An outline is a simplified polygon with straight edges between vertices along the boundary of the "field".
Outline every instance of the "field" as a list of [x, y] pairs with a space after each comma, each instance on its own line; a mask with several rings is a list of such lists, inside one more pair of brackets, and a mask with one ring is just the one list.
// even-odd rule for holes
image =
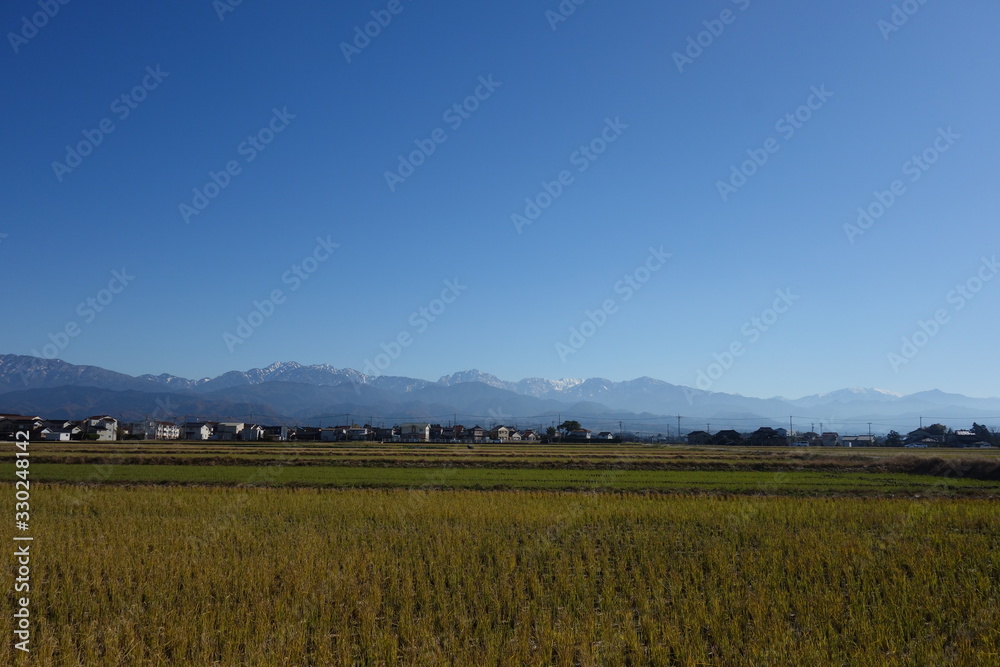
[[[569, 448], [334, 446], [127, 445], [53, 442], [32, 446], [32, 663], [77, 665], [538, 664], [826, 665], [999, 664], [1000, 532], [996, 454], [988, 450], [902, 454], [897, 450], [810, 452], [643, 447]], [[14, 479], [9, 447], [0, 468], [3, 479]], [[12, 637], [12, 595], [0, 631]], [[6, 657], [26, 663], [7, 641]]]
[[[1000, 450], [941, 450], [904, 453], [898, 449], [830, 450], [688, 447], [655, 447], [640, 445], [557, 445], [515, 444], [466, 446], [442, 444], [361, 444], [97, 443], [40, 443], [33, 446], [33, 469], [39, 478], [51, 481], [93, 483], [145, 483], [279, 486], [522, 489], [745, 493], [817, 495], [839, 494], [874, 495], [916, 494], [993, 496], [1000, 494]], [[0, 463], [0, 479], [12, 479], [13, 463]]]

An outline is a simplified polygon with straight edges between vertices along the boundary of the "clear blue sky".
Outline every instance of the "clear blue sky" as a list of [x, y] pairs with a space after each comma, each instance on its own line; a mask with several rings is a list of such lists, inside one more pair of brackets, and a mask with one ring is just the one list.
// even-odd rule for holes
[[[9, 2], [2, 8], [2, 240], [8, 304], [0, 351], [45, 354], [134, 374], [166, 372], [195, 378], [287, 360], [361, 369], [400, 336], [408, 343], [381, 372], [429, 379], [475, 367], [511, 380], [528, 376], [627, 379], [645, 375], [680, 384], [703, 386], [753, 396], [797, 396], [851, 386], [873, 386], [904, 393], [934, 388], [982, 396], [997, 395], [1000, 280], [976, 283], [998, 270], [981, 262], [1000, 253], [997, 227], [999, 6], [985, 0], [954, 4], [930, 0], [892, 31], [893, 2], [586, 2], [562, 22], [552, 18], [560, 3], [376, 2], [352, 3], [246, 1], [227, 12], [205, 0], [187, 3], [68, 3], [36, 30], [24, 27], [40, 9], [36, 2]], [[895, 201], [859, 235], [844, 229], [898, 180]], [[401, 181], [385, 175], [428, 139], [435, 151]], [[346, 58], [343, 50], [374, 13], [392, 20]], [[212, 173], [225, 185], [198, 215], [183, 214]], [[559, 193], [530, 225], [512, 222], [543, 189]], [[612, 312], [583, 339], [570, 334], [607, 302]], [[250, 313], [276, 289], [284, 299], [268, 318]], [[743, 183], [730, 174], [752, 155], [765, 162]], [[791, 305], [769, 314], [778, 290], [791, 290]], [[245, 338], [237, 327], [240, 316], [260, 324]], [[438, 303], [448, 279], [461, 286]], [[906, 163], [926, 151], [935, 164]], [[317, 239], [338, 245], [329, 258]], [[952, 291], [971, 280], [969, 297]], [[82, 159], [66, 156], [82, 142]], [[720, 180], [740, 186], [720, 193]], [[235, 175], [218, 176], [232, 160]]]

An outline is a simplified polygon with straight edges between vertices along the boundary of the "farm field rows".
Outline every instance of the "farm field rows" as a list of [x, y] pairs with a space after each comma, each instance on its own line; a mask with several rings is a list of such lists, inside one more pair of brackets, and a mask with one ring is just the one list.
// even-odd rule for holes
[[[720, 471], [706, 470], [677, 471], [615, 469], [602, 470], [558, 469], [459, 468], [312, 466], [105, 465], [39, 464], [33, 464], [32, 473], [36, 482], [76, 482], [110, 484], [175, 484], [280, 486], [441, 488], [593, 490], [818, 495], [829, 494], [885, 495], [898, 494], [950, 495], [955, 494], [1000, 495], [1000, 481], [940, 477], [897, 473]], [[9, 480], [14, 474], [14, 465], [0, 463], [0, 476]]]
[[[710, 664], [825, 665], [996, 664], [1000, 635], [1000, 526], [993, 500], [669, 496], [538, 491], [388, 490], [85, 486], [45, 483], [33, 488], [36, 554], [31, 594], [36, 623], [32, 662], [52, 665], [173, 664], [442, 664], [475, 665]], [[11, 614], [2, 614], [0, 632], [11, 637]]]
[[[285, 664], [422, 664], [493, 665], [713, 664], [822, 665], [996, 664], [1000, 642], [1000, 474], [1000, 458], [991, 452], [803, 451], [732, 448], [604, 446], [309, 445], [201, 443], [31, 443], [33, 662], [58, 665]], [[13, 456], [0, 456], [0, 480], [16, 480]], [[0, 629], [11, 637], [13, 601]]]
[[[32, 462], [35, 480], [51, 482], [323, 486], [327, 487], [400, 487], [610, 490], [776, 494], [789, 493], [822, 494], [1000, 494], [1000, 456], [997, 451], [938, 450], [915, 453], [881, 449], [804, 451], [779, 448], [652, 447], [643, 445], [547, 445], [529, 444], [475, 445], [372, 443], [196, 443], [152, 442], [144, 443], [33, 443]], [[0, 459], [0, 475], [12, 474], [12, 457]]]

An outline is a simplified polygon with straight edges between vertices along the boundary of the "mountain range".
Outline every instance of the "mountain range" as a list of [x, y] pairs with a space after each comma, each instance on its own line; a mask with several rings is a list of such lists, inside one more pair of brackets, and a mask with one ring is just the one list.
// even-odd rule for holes
[[434, 381], [392, 376], [372, 376], [350, 369], [282, 362], [246, 371], [231, 371], [215, 377], [192, 380], [167, 374], [133, 376], [93, 366], [74, 365], [60, 360], [2, 353], [0, 357], [0, 413], [36, 414], [51, 418], [79, 418], [100, 412], [130, 420], [149, 416], [172, 421], [204, 419], [304, 424], [355, 422], [394, 423], [413, 420], [518, 424], [525, 426], [549, 425], [559, 419], [575, 419], [591, 429], [617, 429], [620, 420], [633, 430], [665, 433], [677, 427], [677, 415], [681, 415], [681, 432], [704, 428], [753, 430], [760, 426], [787, 426], [791, 414], [794, 428], [866, 432], [870, 421], [874, 432], [916, 428], [922, 416], [924, 423], [954, 421], [953, 428], [969, 427], [973, 420], [992, 425], [1000, 422], [1000, 398], [970, 398], [933, 390], [904, 396], [878, 389], [856, 388], [792, 399], [778, 397], [766, 399], [699, 390], [646, 377], [620, 382], [600, 378], [562, 379], [528, 378], [513, 382], [476, 370], [461, 371]]

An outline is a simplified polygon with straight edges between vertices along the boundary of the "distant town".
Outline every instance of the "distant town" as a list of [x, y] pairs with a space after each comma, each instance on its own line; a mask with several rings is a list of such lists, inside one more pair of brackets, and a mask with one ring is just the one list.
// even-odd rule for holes
[[944, 447], [989, 448], [1000, 444], [1000, 432], [974, 422], [970, 428], [953, 429], [943, 424], [934, 424], [903, 434], [892, 431], [885, 435], [845, 435], [835, 432], [798, 432], [781, 428], [761, 427], [752, 432], [695, 430], [677, 437], [649, 434], [638, 435], [627, 431], [591, 431], [576, 421], [566, 421], [556, 426], [529, 428], [505, 425], [480, 426], [444, 425], [426, 422], [407, 422], [388, 427], [377, 427], [370, 424], [345, 424], [326, 427], [271, 425], [243, 422], [192, 421], [181, 423], [151, 419], [128, 423], [107, 415], [98, 415], [79, 420], [47, 419], [43, 417], [0, 413], [0, 439], [13, 439], [17, 432], [28, 432], [31, 441], [132, 441], [155, 440], [271, 442], [351, 442], [460, 443], [469, 444], [523, 442], [644, 442], [652, 444], [671, 444], [779, 447]]

